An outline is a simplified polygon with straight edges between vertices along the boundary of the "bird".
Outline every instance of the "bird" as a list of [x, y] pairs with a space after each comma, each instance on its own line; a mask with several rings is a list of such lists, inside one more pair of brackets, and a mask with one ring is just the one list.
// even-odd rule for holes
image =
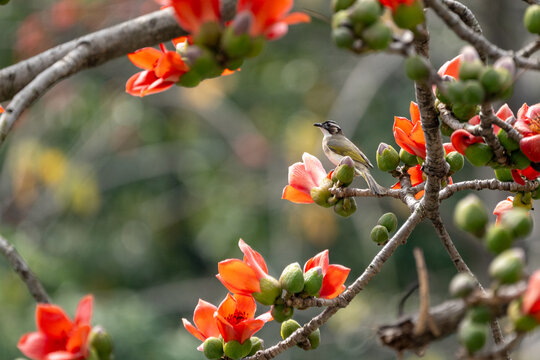
[[338, 166], [344, 157], [349, 156], [354, 162], [356, 175], [362, 175], [368, 186], [373, 193], [377, 195], [380, 195], [384, 193], [384, 188], [379, 185], [372, 176], [369, 171], [373, 166], [370, 161], [362, 151], [351, 141], [344, 135], [342, 130], [338, 124], [330, 119], [322, 123], [315, 123], [314, 126], [319, 127], [324, 135], [322, 142], [322, 147], [324, 152], [327, 157], [334, 165]]

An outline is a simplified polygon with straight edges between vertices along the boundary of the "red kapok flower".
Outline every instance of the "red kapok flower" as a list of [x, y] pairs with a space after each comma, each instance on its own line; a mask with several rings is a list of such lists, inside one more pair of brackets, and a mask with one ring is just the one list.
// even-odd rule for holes
[[303, 203], [301, 204], [313, 203], [313, 199], [311, 198], [310, 191], [312, 188], [320, 186], [322, 184], [322, 180], [327, 176], [327, 174], [321, 162], [314, 156], [308, 153], [304, 153], [302, 157], [303, 162], [297, 162], [289, 167], [288, 178], [289, 185], [288, 185], [283, 189], [282, 198], [295, 203]]
[[50, 304], [38, 304], [36, 310], [36, 326], [38, 331], [25, 334], [20, 339], [17, 346], [23, 354], [33, 360], [79, 360], [86, 359], [88, 355], [87, 343], [87, 339], [91, 329], [90, 323], [92, 314], [93, 303], [93, 299], [92, 295], [87, 295], [81, 299], [77, 307], [74, 321], [73, 322], [59, 306]]
[[531, 276], [528, 284], [527, 289], [523, 296], [522, 310], [524, 314], [530, 315], [536, 318], [536, 320], [540, 322], [540, 270], [536, 270]]
[[260, 284], [260, 280], [268, 276], [268, 272], [266, 264], [261, 254], [254, 250], [240, 238], [238, 245], [244, 255], [243, 260], [235, 259], [228, 259], [218, 263], [218, 270], [219, 274], [216, 276], [231, 293], [249, 295], [253, 293], [261, 291]]
[[159, 0], [160, 3], [165, 6], [170, 6], [174, 9], [178, 22], [182, 28], [193, 35], [196, 35], [199, 31], [201, 25], [207, 22], [220, 22], [220, 7], [219, 0]]
[[294, 0], [238, 0], [237, 7], [237, 14], [247, 11], [253, 15], [253, 23], [250, 29], [251, 36], [257, 36], [261, 35], [270, 40], [274, 40], [282, 37], [287, 33], [289, 25], [310, 21], [310, 17], [306, 14], [298, 12], [289, 13], [293, 5]]
[[518, 116], [515, 127], [524, 136], [520, 143], [521, 150], [532, 162], [540, 162], [540, 102], [530, 107], [526, 104], [523, 105], [518, 112]]
[[502, 215], [507, 211], [514, 209], [513, 208], [513, 200], [514, 198], [510, 196], [511, 197], [507, 197], [507, 199], [499, 202], [496, 206], [493, 212], [493, 214], [497, 216], [496, 223], [500, 223]]
[[234, 340], [243, 343], [264, 326], [265, 323], [273, 319], [269, 311], [254, 319], [256, 308], [255, 300], [252, 297], [238, 294], [228, 294], [226, 298], [220, 305], [216, 313], [214, 314], [219, 331], [225, 343], [229, 341]]
[[474, 136], [467, 131], [463, 129], [458, 129], [453, 132], [451, 136], [451, 142], [454, 147], [456, 151], [463, 155], [465, 154], [465, 150], [471, 145], [475, 143], [480, 143], [484, 142], [483, 138], [478, 136]]
[[410, 106], [411, 122], [407, 118], [395, 116], [394, 118], [393, 133], [397, 144], [407, 152], [425, 159], [426, 155], [425, 138], [421, 125], [420, 114], [417, 103], [411, 102]]
[[[198, 339], [204, 342], [208, 337], [218, 337], [220, 334], [214, 314], [217, 310], [217, 306], [200, 299], [194, 311], [193, 320], [195, 326], [185, 318], [181, 319], [186, 330]], [[202, 351], [202, 343], [198, 348], [198, 350]]]
[[161, 46], [161, 51], [150, 47], [140, 49], [132, 53], [128, 54], [130, 61], [136, 66], [145, 70], [136, 74], [129, 78], [126, 84], [126, 92], [134, 96], [144, 96], [164, 91], [171, 87], [180, 79], [181, 75], [189, 70], [188, 66], [183, 62], [180, 55], [173, 51], [167, 51], [162, 43]]
[[320, 266], [322, 270], [323, 278], [323, 283], [319, 292], [319, 297], [329, 299], [335, 298], [345, 290], [345, 286], [344, 283], [348, 276], [350, 269], [341, 265], [335, 264], [329, 264], [329, 250], [324, 250], [306, 262], [304, 266], [304, 273], [315, 267]]
[[446, 62], [439, 68], [438, 73], [441, 77], [445, 76], [449, 76], [455, 79], [457, 79], [458, 78], [460, 65], [461, 63], [462, 55], [459, 55]]
[[[411, 182], [411, 186], [416, 186], [424, 182], [423, 173], [421, 169], [421, 165], [417, 165], [408, 169], [407, 172], [409, 174]], [[424, 190], [422, 190], [415, 194], [415, 199], [419, 199], [423, 196], [424, 192]], [[401, 189], [401, 184], [398, 180], [398, 182], [392, 186], [392, 189]]]

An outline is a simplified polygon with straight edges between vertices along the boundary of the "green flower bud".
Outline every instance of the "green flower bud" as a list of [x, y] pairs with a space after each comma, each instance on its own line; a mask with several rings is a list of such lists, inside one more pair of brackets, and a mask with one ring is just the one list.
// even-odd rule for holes
[[[435, 93], [438, 100], [447, 105], [451, 106], [452, 104], [452, 103], [448, 95], [447, 91], [441, 91], [437, 86]], [[449, 83], [448, 81], [445, 83]]]
[[281, 323], [291, 318], [293, 318], [292, 317], [294, 313], [294, 309], [283, 304], [274, 304], [271, 309], [271, 313], [273, 317], [276, 322]]
[[314, 202], [319, 205], [325, 207], [330, 207], [334, 205], [329, 202], [329, 200], [332, 196], [329, 190], [332, 185], [332, 180], [325, 178], [322, 183], [319, 187], [315, 187], [310, 190], [310, 194]]
[[522, 332], [527, 332], [532, 330], [538, 326], [539, 322], [532, 316], [522, 313], [522, 299], [514, 299], [509, 305], [507, 311], [507, 315], [513, 326], [515, 331]]
[[445, 123], [441, 121], [440, 129], [442, 134], [443, 135], [449, 137], [451, 136], [454, 130], [449, 126]]
[[352, 26], [352, 24], [349, 17], [349, 12], [344, 10], [343, 10], [336, 12], [332, 17], [332, 29], [336, 29], [340, 27], [345, 27]]
[[377, 223], [379, 225], [381, 225], [385, 227], [388, 231], [390, 233], [396, 230], [398, 222], [397, 218], [395, 214], [391, 212], [390, 212], [383, 214], [379, 219]]
[[231, 59], [227, 61], [226, 68], [230, 70], [234, 71], [240, 68], [243, 64], [244, 60], [243, 58], [238, 58], [240, 59]]
[[473, 353], [481, 349], [485, 344], [488, 332], [488, 326], [485, 324], [479, 324], [474, 322], [469, 319], [464, 319], [461, 323], [458, 330], [458, 338], [463, 347], [470, 353]]
[[422, 2], [416, 1], [410, 5], [406, 4], [402, 4], [398, 5], [392, 15], [394, 21], [397, 26], [404, 29], [414, 30], [417, 26], [425, 21], [425, 19]]
[[339, 215], [344, 216], [342, 217], [347, 217], [351, 215], [355, 212], [357, 208], [355, 199], [351, 197], [352, 198], [345, 198], [340, 200], [334, 207], [334, 211]]
[[284, 340], [290, 336], [290, 335], [301, 327], [299, 323], [292, 319], [291, 319], [284, 321], [281, 325], [281, 336], [283, 340]]
[[354, 6], [350, 10], [350, 18], [354, 25], [359, 24], [363, 27], [368, 26], [374, 23], [379, 19], [381, 12], [381, 7], [379, 2], [375, 0], [358, 0]]
[[334, 28], [332, 31], [332, 38], [334, 42], [338, 47], [343, 48], [350, 48], [352, 45], [355, 39], [352, 30], [347, 27], [341, 26], [340, 27]]
[[201, 25], [197, 34], [193, 40], [195, 45], [201, 45], [207, 47], [214, 47], [218, 45], [221, 37], [221, 26], [216, 22], [212, 21], [208, 21]]
[[324, 275], [323, 277], [322, 269], [319, 265], [307, 271], [304, 275], [304, 287], [303, 292], [310, 296], [317, 296], [322, 286]]
[[459, 80], [478, 80], [484, 68], [483, 64], [480, 60], [470, 61], [462, 61], [459, 70]]
[[524, 25], [528, 31], [534, 34], [540, 34], [540, 5], [536, 4], [528, 7], [524, 15]]
[[370, 49], [377, 50], [383, 50], [387, 48], [390, 44], [392, 40], [392, 30], [386, 25], [382, 21], [378, 21], [363, 30], [362, 37], [365, 41], [367, 45]]
[[317, 329], [308, 335], [307, 340], [309, 341], [310, 345], [310, 349], [313, 350], [317, 348], [319, 346], [320, 342], [320, 329]]
[[501, 217], [501, 224], [506, 227], [510, 229], [514, 237], [524, 237], [530, 234], [532, 230], [533, 226], [533, 221], [529, 214], [527, 210], [522, 208], [515, 208], [511, 210], [504, 212]]
[[492, 316], [492, 312], [489, 306], [480, 304], [482, 305], [477, 305], [472, 307], [468, 309], [467, 314], [466, 316], [472, 321], [476, 323], [487, 323], [491, 320]]
[[372, 240], [376, 243], [380, 245], [381, 245], [387, 242], [389, 238], [389, 234], [388, 230], [385, 226], [381, 225], [376, 225], [372, 230], [370, 234]]
[[452, 112], [457, 119], [462, 122], [466, 122], [467, 121], [471, 118], [476, 115], [477, 111], [477, 105], [472, 105], [459, 103], [457, 104], [453, 104], [452, 107]]
[[347, 164], [342, 164], [335, 168], [334, 172], [332, 174], [332, 180], [333, 182], [337, 182], [339, 181], [342, 185], [347, 186], [351, 184], [353, 180], [355, 175], [355, 171], [354, 164], [351, 158], [351, 163], [354, 165]]
[[98, 325], [93, 327], [88, 337], [88, 343], [89, 347], [94, 348], [101, 359], [109, 359], [113, 351], [113, 342], [111, 337], [107, 331], [102, 327]]
[[462, 97], [464, 103], [470, 105], [474, 105], [481, 104], [484, 100], [485, 96], [485, 92], [482, 86], [479, 81], [473, 80], [469, 80], [465, 82], [463, 90]]
[[486, 67], [482, 72], [480, 76], [480, 81], [486, 92], [492, 94], [496, 94], [503, 90], [504, 80], [499, 72], [492, 67]]
[[489, 267], [489, 275], [493, 278], [497, 280], [502, 284], [509, 284], [517, 282], [523, 277], [524, 261], [524, 253], [522, 249], [512, 248], [503, 252], [492, 261]]
[[250, 52], [246, 55], [249, 58], [251, 58], [259, 55], [262, 51], [266, 43], [266, 39], [262, 36], [257, 36], [259, 37], [252, 38], [251, 41], [251, 48]]
[[281, 296], [282, 290], [280, 286], [278, 281], [274, 278], [268, 275], [267, 277], [260, 279], [260, 284], [261, 292], [253, 293], [252, 295], [255, 300], [264, 305], [272, 305], [279, 296]]
[[302, 269], [298, 263], [294, 263], [287, 266], [283, 271], [280, 277], [279, 281], [282, 289], [286, 290], [290, 294], [298, 293], [303, 290], [304, 286], [304, 278]]
[[202, 81], [201, 77], [198, 72], [194, 71], [195, 70], [191, 70], [181, 75], [180, 79], [177, 83], [177, 85], [190, 88], [192, 87], [196, 87]]
[[10, 0], [0, 0], [0, 5], [7, 5], [8, 4]]
[[[190, 72], [193, 71], [197, 72], [202, 79], [210, 78], [218, 76], [221, 74], [222, 70], [216, 59], [215, 54], [207, 49], [203, 48], [193, 45], [194, 46], [189, 46], [185, 52], [185, 56], [190, 67]], [[185, 74], [181, 76], [184, 77]]]
[[223, 35], [221, 39], [221, 45], [226, 54], [231, 58], [238, 58], [245, 57], [251, 52], [252, 48], [252, 41], [249, 33], [245, 33], [235, 34], [234, 28], [229, 26], [225, 30]]
[[450, 165], [450, 172], [455, 173], [459, 171], [463, 168], [464, 164], [464, 159], [463, 155], [462, 155], [456, 151], [453, 151], [448, 154], [447, 154], [445, 158], [446, 162]]
[[214, 337], [209, 337], [204, 341], [203, 346], [203, 352], [206, 358], [211, 359], [218, 359], [222, 357], [224, 353], [224, 348], [222, 339], [221, 339]]
[[232, 359], [240, 359], [247, 356], [250, 352], [252, 347], [251, 339], [248, 339], [242, 344], [235, 340], [231, 340], [224, 345], [223, 349], [226, 356]]
[[473, 292], [477, 287], [477, 283], [474, 278], [470, 275], [466, 273], [457, 273], [453, 278], [450, 283], [449, 288], [449, 293], [454, 297], [464, 298], [468, 296], [473, 293]]
[[529, 166], [531, 162], [529, 158], [519, 150], [515, 150], [517, 151], [513, 151], [510, 155], [510, 158], [512, 162], [514, 168], [521, 170], [525, 170]]
[[412, 167], [412, 166], [416, 166], [418, 163], [417, 157], [415, 155], [411, 154], [405, 150], [403, 149], [401, 149], [399, 153], [400, 160], [406, 165]]
[[252, 346], [248, 356], [252, 356], [253, 355], [258, 351], [263, 349], [264, 347], [264, 341], [261, 339], [257, 337], [254, 336], [250, 338]]
[[418, 81], [425, 81], [429, 78], [430, 72], [430, 67], [426, 60], [421, 56], [416, 55], [408, 57], [405, 61], [405, 70], [406, 74], [411, 80]]
[[511, 152], [519, 149], [519, 143], [513, 139], [509, 138], [507, 133], [504, 129], [500, 129], [497, 136], [501, 144], [505, 149], [507, 152]]
[[446, 89], [447, 87], [447, 92], [448, 96], [452, 103], [457, 104], [455, 103], [465, 104], [464, 97], [465, 83], [462, 81], [456, 80], [458, 81], [453, 81], [448, 83]]
[[476, 143], [469, 146], [465, 151], [465, 155], [468, 161], [475, 166], [485, 166], [493, 158], [494, 154], [492, 149], [487, 144], [481, 143]]
[[376, 155], [376, 161], [378, 166], [381, 171], [392, 171], [396, 169], [400, 162], [400, 158], [398, 153], [393, 147], [389, 145], [384, 143], [380, 143]]
[[459, 228], [463, 230], [471, 233], [478, 237], [483, 236], [488, 219], [487, 211], [481, 200], [475, 194], [470, 194], [458, 202], [454, 211], [454, 221]]
[[518, 192], [514, 197], [513, 203], [513, 207], [516, 208], [522, 208], [526, 210], [531, 210], [533, 201], [531, 192]]
[[500, 167], [502, 168], [498, 168], [494, 169], [495, 176], [497, 179], [498, 180], [504, 182], [512, 182], [513, 180], [512, 174], [511, 173], [511, 169], [504, 167]]
[[493, 253], [498, 254], [505, 250], [509, 249], [511, 247], [513, 240], [512, 232], [507, 228], [499, 224], [492, 224], [488, 229], [486, 234], [485, 243], [487, 248]]
[[331, 5], [331, 7], [334, 13], [338, 12], [338, 11], [346, 9], [350, 7], [355, 1], [356, 0], [332, 0]]
[[[100, 358], [96, 350], [92, 348], [89, 348], [88, 351], [88, 356], [84, 359], [89, 360], [104, 360]], [[17, 358], [14, 360], [28, 360], [25, 358]], [[109, 358], [105, 360], [110, 360], [113, 358]]]

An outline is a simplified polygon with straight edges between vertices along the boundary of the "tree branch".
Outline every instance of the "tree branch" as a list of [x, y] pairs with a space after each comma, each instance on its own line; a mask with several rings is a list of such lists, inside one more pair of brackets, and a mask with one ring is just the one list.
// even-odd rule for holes
[[6, 257], [12, 268], [20, 277], [27, 287], [33, 298], [39, 303], [50, 303], [50, 299], [44, 288], [39, 280], [32, 272], [27, 264], [14, 247], [4, 237], [0, 235], [0, 252]]
[[475, 180], [465, 181], [449, 185], [439, 192], [439, 198], [441, 201], [448, 198], [458, 191], [469, 190], [477, 190], [477, 191], [485, 189], [516, 192], [520, 191], [527, 192], [536, 190], [539, 185], [539, 181], [530, 181], [523, 185], [518, 184], [514, 182], [502, 182], [496, 179], [490, 179], [480, 180]]
[[479, 114], [480, 120], [481, 134], [485, 141], [492, 149], [494, 153], [497, 162], [502, 165], [506, 165], [510, 163], [510, 161], [505, 151], [494, 132], [493, 127], [493, 119], [497, 118], [493, 112], [491, 105], [484, 104], [482, 105], [480, 115]]

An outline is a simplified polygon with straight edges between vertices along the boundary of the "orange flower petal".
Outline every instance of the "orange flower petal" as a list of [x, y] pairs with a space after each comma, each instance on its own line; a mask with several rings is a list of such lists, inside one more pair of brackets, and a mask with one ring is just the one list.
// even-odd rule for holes
[[409, 120], [407, 118], [395, 116], [394, 119], [393, 129], [395, 130], [397, 128], [401, 129], [404, 133], [410, 133], [415, 125]]
[[454, 58], [453, 59], [448, 61], [438, 70], [438, 74], [441, 76], [447, 75], [452, 77], [454, 78], [458, 78], [460, 64], [461, 62], [461, 56], [463, 55], [459, 55]]
[[219, 336], [219, 331], [217, 327], [216, 323], [214, 319], [214, 314], [217, 310], [216, 306], [201, 299], [200, 298], [194, 312], [193, 320], [198, 330], [203, 334], [205, 338], [211, 337], [215, 337]]
[[71, 333], [68, 341], [66, 345], [66, 350], [71, 353], [74, 354], [82, 352], [86, 349], [86, 345], [89, 333], [91, 329], [90, 325], [84, 325], [78, 327]]
[[282, 198], [290, 201], [294, 203], [305, 204], [313, 203], [314, 202], [310, 194], [295, 188], [290, 185], [288, 185], [283, 189]]
[[413, 124], [415, 124], [421, 121], [421, 119], [418, 105], [415, 102], [411, 101], [410, 105], [410, 109], [411, 120]]
[[260, 279], [267, 276], [268, 272], [267, 266], [264, 259], [261, 254], [254, 250], [240, 238], [238, 245], [240, 249], [244, 255], [244, 262], [248, 264], [257, 274]]
[[256, 273], [249, 265], [238, 259], [228, 259], [218, 263], [219, 279], [232, 293], [249, 294], [260, 291], [260, 284]]
[[43, 359], [48, 353], [56, 351], [63, 349], [63, 345], [62, 341], [56, 341], [41, 332], [32, 332], [23, 335], [20, 339], [17, 346], [20, 351], [27, 357], [33, 359]]
[[335, 297], [342, 293], [345, 288], [343, 284], [346, 280], [350, 271], [350, 269], [341, 265], [332, 264], [328, 266], [326, 274], [324, 275], [323, 282], [320, 292], [320, 297], [330, 299]]
[[152, 70], [160, 58], [163, 54], [161, 51], [154, 48], [146, 47], [147, 48], [139, 49], [132, 53], [128, 54], [128, 57], [133, 64], [138, 67], [147, 70]]
[[66, 351], [59, 351], [47, 354], [43, 360], [80, 360], [83, 355], [79, 353], [73, 353]]
[[414, 145], [405, 132], [399, 128], [394, 128], [393, 132], [396, 143], [403, 149], [411, 154], [416, 155], [416, 151], [415, 150]]
[[300, 12], [294, 12], [285, 16], [282, 20], [284, 22], [289, 25], [297, 24], [300, 23], [309, 23], [311, 20], [310, 16], [304, 13]]
[[306, 272], [315, 267], [319, 266], [323, 269], [322, 270], [323, 275], [326, 274], [329, 264], [329, 251], [330, 250], [326, 249], [308, 260], [305, 264], [304, 267], [304, 272]]
[[184, 318], [182, 319], [183, 325], [188, 332], [198, 339], [204, 342], [206, 339], [206, 337], [195, 327], [186, 319]]
[[90, 324], [92, 316], [93, 304], [93, 295], [87, 295], [81, 299], [77, 307], [74, 321], [76, 325]]
[[531, 276], [528, 283], [527, 289], [523, 297], [522, 309], [525, 314], [533, 315], [540, 312], [540, 270], [536, 270]]
[[62, 338], [67, 336], [71, 331], [73, 327], [73, 323], [59, 306], [48, 304], [38, 304], [36, 311], [36, 322], [38, 330], [48, 336], [54, 338]]

